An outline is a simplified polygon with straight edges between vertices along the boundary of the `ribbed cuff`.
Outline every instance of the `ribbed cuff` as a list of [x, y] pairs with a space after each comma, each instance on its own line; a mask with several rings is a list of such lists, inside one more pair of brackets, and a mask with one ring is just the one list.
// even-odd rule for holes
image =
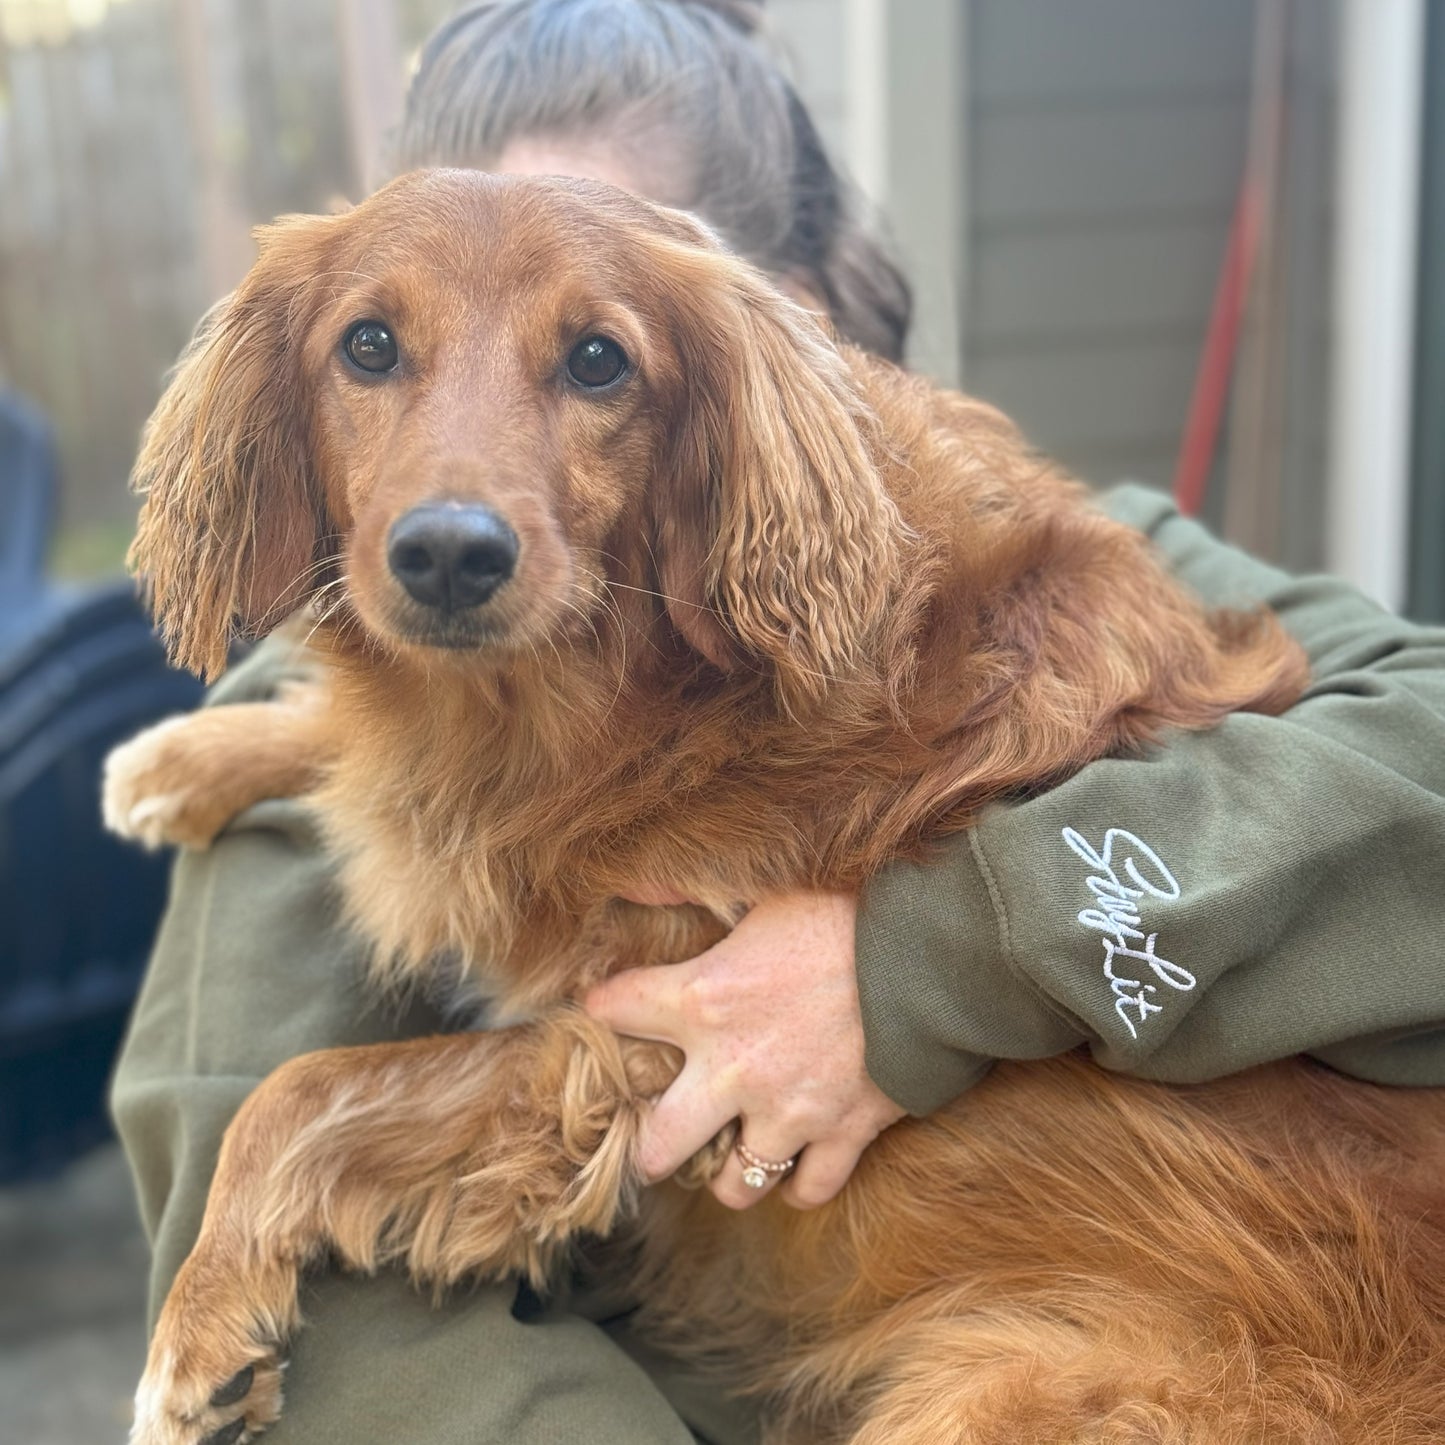
[[856, 936], [857, 973], [869, 1075], [895, 1102], [915, 1115], [927, 1115], [967, 1090], [985, 1074], [995, 1059], [1049, 1057], [1077, 1045], [1084, 1037], [1044, 1003], [1008, 961], [1008, 922], [987, 876], [973, 834], [952, 840], [927, 865], [893, 864], [868, 885], [860, 902]]

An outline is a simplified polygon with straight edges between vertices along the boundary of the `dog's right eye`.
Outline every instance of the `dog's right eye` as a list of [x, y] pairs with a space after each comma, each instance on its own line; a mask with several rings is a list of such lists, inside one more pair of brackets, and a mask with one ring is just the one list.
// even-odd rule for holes
[[348, 330], [343, 342], [343, 348], [350, 361], [359, 368], [370, 373], [378, 374], [393, 370], [398, 362], [398, 349], [394, 337], [385, 323], [374, 320], [366, 320], [357, 323]]
[[600, 390], [619, 380], [628, 369], [628, 360], [621, 348], [607, 337], [598, 335], [589, 337], [574, 347], [567, 360], [568, 375], [579, 385], [590, 390]]

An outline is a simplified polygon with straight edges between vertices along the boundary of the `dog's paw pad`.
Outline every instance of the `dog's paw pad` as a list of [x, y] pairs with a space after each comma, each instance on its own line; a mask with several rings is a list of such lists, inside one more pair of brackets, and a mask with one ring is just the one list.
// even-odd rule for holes
[[[211, 1408], [223, 1408], [236, 1404], [250, 1392], [255, 1376], [255, 1365], [248, 1365], [213, 1393], [209, 1401]], [[202, 1445], [228, 1445], [229, 1441], [237, 1438], [234, 1434], [222, 1439], [233, 1426], [227, 1426], [225, 1431], [218, 1432]]]
[[210, 1389], [194, 1376], [167, 1364], [163, 1356], [160, 1370], [148, 1374], [137, 1396], [136, 1425], [132, 1432], [132, 1445], [236, 1445], [253, 1440], [278, 1418], [281, 1411], [281, 1378], [284, 1367], [275, 1357], [260, 1358], [236, 1371], [222, 1385]]

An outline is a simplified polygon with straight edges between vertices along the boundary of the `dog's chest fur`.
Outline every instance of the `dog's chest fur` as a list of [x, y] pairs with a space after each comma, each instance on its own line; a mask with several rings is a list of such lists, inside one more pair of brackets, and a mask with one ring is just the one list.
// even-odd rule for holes
[[[529, 667], [482, 681], [466, 695], [375, 666], [336, 670], [331, 714], [337, 757], [315, 799], [341, 867], [347, 914], [373, 947], [382, 974], [412, 973], [440, 959], [457, 959], [520, 1011], [567, 996], [616, 968], [681, 960], [722, 937], [743, 906], [770, 891], [815, 880], [827, 788], [808, 746], [789, 752], [786, 727], [758, 729], [756, 715], [664, 697], [633, 698], [606, 669], [571, 656], [564, 679]], [[694, 906], [642, 907], [622, 900], [663, 888], [695, 900]], [[779, 804], [776, 774], [793, 769], [800, 775], [796, 799]]]

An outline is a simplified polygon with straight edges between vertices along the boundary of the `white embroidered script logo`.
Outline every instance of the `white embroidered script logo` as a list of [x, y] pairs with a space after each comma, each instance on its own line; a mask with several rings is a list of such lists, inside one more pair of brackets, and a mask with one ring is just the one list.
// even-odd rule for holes
[[[1169, 901], [1180, 898], [1180, 886], [1156, 852], [1130, 831], [1112, 828], [1106, 832], [1102, 848], [1097, 850], [1074, 828], [1064, 828], [1061, 835], [1070, 849], [1096, 871], [1085, 881], [1098, 906], [1078, 912], [1078, 922], [1100, 933], [1105, 953], [1103, 971], [1115, 997], [1114, 1010], [1134, 1038], [1138, 1038], [1138, 1025], [1150, 1015], [1163, 1012], [1163, 1005], [1152, 1001], [1160, 983], [1178, 991], [1191, 992], [1198, 982], [1192, 973], [1156, 953], [1157, 933], [1144, 934], [1139, 900], [1149, 897]], [[1146, 967], [1116, 970], [1116, 960], [1131, 960]], [[1128, 883], [1120, 877], [1114, 862], [1116, 852]], [[1150, 973], [1157, 982], [1146, 981]]]

